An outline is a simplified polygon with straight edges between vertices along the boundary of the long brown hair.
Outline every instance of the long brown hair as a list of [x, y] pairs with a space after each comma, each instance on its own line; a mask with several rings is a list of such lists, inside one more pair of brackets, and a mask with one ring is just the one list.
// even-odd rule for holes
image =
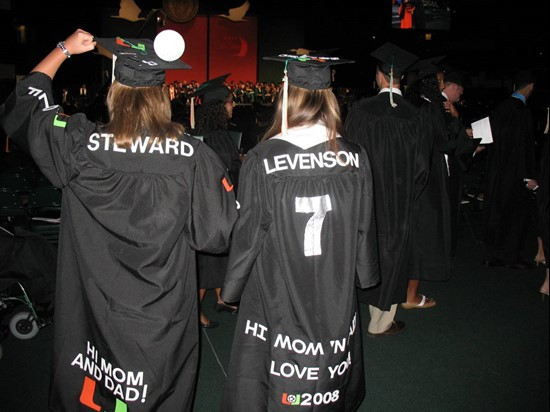
[[156, 137], [158, 142], [162, 142], [165, 138], [176, 139], [185, 131], [183, 125], [171, 121], [171, 108], [168, 91], [161, 86], [141, 87], [129, 87], [115, 81], [110, 87], [106, 100], [109, 116], [109, 122], [102, 128], [107, 132], [113, 134], [118, 147], [128, 147], [136, 139], [147, 135], [151, 137], [151, 144]]
[[[336, 139], [337, 135], [343, 135], [344, 128], [342, 123], [340, 110], [337, 99], [331, 89], [315, 90], [309, 90], [289, 85], [288, 92], [288, 109], [287, 114], [288, 124], [288, 128], [315, 124], [320, 121], [325, 125], [328, 131], [328, 142], [330, 150], [337, 152], [338, 145]], [[281, 132], [282, 120], [282, 98], [283, 89], [281, 88], [278, 96], [273, 123], [267, 131], [262, 140], [267, 140]]]

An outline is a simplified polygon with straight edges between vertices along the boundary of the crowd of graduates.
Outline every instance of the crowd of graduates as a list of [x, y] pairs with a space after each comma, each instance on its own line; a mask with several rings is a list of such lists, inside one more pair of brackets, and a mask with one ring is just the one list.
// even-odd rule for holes
[[[231, 81], [226, 84], [231, 91], [237, 104], [251, 104], [255, 103], [268, 104], [272, 104], [276, 98], [280, 85], [272, 82], [233, 81]], [[171, 100], [182, 98], [186, 99], [190, 95], [194, 93], [200, 85], [198, 81], [193, 80], [189, 81], [176, 81], [166, 84], [170, 91], [170, 96]]]
[[[191, 410], [198, 358], [198, 329], [219, 326], [200, 312], [205, 290], [216, 289], [216, 310], [239, 313], [221, 410], [241, 411], [250, 406], [258, 410], [270, 410], [310, 399], [335, 411], [355, 411], [362, 403], [365, 387], [357, 300], [369, 305], [370, 321], [366, 335], [375, 338], [402, 333], [406, 324], [395, 319], [397, 309], [428, 309], [437, 306], [436, 300], [419, 293], [420, 282], [450, 280], [465, 175], [483, 155], [485, 148], [475, 137], [459, 103], [468, 83], [459, 71], [444, 70], [437, 59], [422, 59], [388, 42], [375, 51], [377, 90], [364, 100], [348, 88], [332, 90], [330, 66], [351, 61], [275, 58], [289, 65], [283, 86], [273, 83], [225, 82], [227, 75], [205, 82], [165, 82], [164, 76], [125, 57], [125, 48], [109, 39], [100, 40], [118, 56], [114, 81], [106, 98], [101, 91], [91, 96], [83, 86], [75, 100], [63, 93], [64, 107], [73, 117], [54, 110], [46, 103], [52, 98], [52, 79], [67, 56], [92, 51], [97, 39], [79, 29], [34, 68], [7, 101], [1, 120], [7, 134], [28, 147], [41, 170], [55, 186], [63, 188], [64, 208], [58, 281], [65, 293], [57, 296], [51, 406], [71, 410], [91, 400], [76, 396], [90, 380], [80, 371], [78, 352], [111, 359], [119, 370], [140, 370], [150, 388], [146, 405], [131, 404], [137, 410]], [[534, 134], [538, 131], [526, 104], [534, 89], [534, 76], [528, 71], [516, 75], [514, 92], [492, 115], [495, 144], [488, 149], [485, 192], [486, 265], [523, 270], [530, 267], [521, 255], [528, 230], [528, 215], [539, 179], [547, 197], [547, 186], [536, 167]], [[538, 230], [547, 252], [548, 214], [539, 213]], [[44, 90], [45, 99], [38, 100], [29, 90]], [[152, 54], [162, 69], [176, 69]], [[540, 292], [548, 296], [548, 270]], [[323, 351], [342, 342], [342, 350]], [[109, 389], [101, 389], [110, 403]]]

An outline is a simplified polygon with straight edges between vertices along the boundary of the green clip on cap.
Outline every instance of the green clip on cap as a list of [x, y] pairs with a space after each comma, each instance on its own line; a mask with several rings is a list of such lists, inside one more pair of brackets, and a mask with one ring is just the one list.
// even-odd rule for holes
[[190, 69], [191, 67], [180, 59], [172, 61], [167, 61], [162, 59], [155, 53], [153, 41], [149, 39], [124, 39], [120, 37], [114, 38], [96, 38], [97, 42], [112, 53], [117, 57], [114, 70], [114, 75], [117, 81], [127, 86], [136, 87], [157, 86], [162, 85], [165, 81], [165, 70], [170, 69]]
[[341, 59], [337, 57], [326, 57], [302, 55], [302, 56], [282, 54], [277, 56], [264, 57], [264, 60], [270, 60], [283, 62], [287, 62], [287, 72], [289, 83], [294, 86], [311, 90], [328, 89], [331, 85], [331, 66], [340, 64], [355, 63], [351, 60]]

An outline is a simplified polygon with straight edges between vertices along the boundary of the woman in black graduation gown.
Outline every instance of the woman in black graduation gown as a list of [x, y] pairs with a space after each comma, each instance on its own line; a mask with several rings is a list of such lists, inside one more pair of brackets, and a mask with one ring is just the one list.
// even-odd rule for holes
[[444, 99], [441, 93], [435, 67], [429, 62], [423, 65], [421, 61], [414, 66], [422, 68], [417, 71], [410, 71], [417, 78], [407, 89], [405, 98], [418, 108], [421, 113], [424, 130], [428, 139], [433, 142], [430, 160], [430, 168], [426, 185], [413, 204], [411, 263], [411, 270], [407, 293], [407, 302], [401, 305], [404, 309], [419, 308], [429, 308], [436, 305], [436, 301], [418, 293], [419, 282], [423, 280], [430, 281], [441, 281], [448, 280], [451, 275], [451, 222], [449, 192], [449, 173], [447, 161], [447, 156], [452, 153], [452, 145], [447, 134], [443, 103]]
[[62, 189], [62, 208], [58, 262], [50, 403], [51, 411], [144, 411], [167, 412], [192, 410], [198, 360], [199, 337], [195, 250], [218, 252], [226, 250], [236, 215], [234, 194], [228, 188], [231, 183], [218, 157], [208, 146], [184, 133], [183, 126], [171, 122], [170, 101], [163, 88], [165, 68], [188, 68], [182, 61], [165, 62], [156, 55], [152, 41], [147, 39], [96, 39], [100, 44], [118, 56], [114, 70], [116, 81], [111, 86], [107, 99], [110, 120], [105, 126], [91, 122], [82, 113], [67, 117], [52, 99], [52, 79], [63, 62], [71, 56], [93, 50], [97, 42], [90, 33], [78, 30], [62, 42], [23, 79], [1, 109], [0, 122], [13, 141], [27, 143], [34, 159], [48, 180]]
[[[231, 90], [222, 83], [229, 75], [224, 75], [202, 84], [194, 94], [201, 96], [202, 104], [197, 111], [197, 134], [203, 137], [203, 141], [216, 152], [224, 164], [234, 186], [234, 192], [237, 193], [238, 180], [241, 164], [240, 156], [237, 148], [233, 141], [228, 129], [235, 105]], [[214, 254], [202, 252], [197, 252], [197, 265], [199, 284], [199, 297], [201, 304], [207, 289], [214, 289], [217, 297], [215, 308], [218, 312], [226, 311], [232, 313], [237, 313], [238, 306], [226, 305], [221, 298], [221, 292], [227, 268], [227, 252], [220, 254]], [[216, 327], [220, 323], [208, 319], [201, 311], [200, 317], [201, 327], [206, 328]]]
[[[266, 134], [267, 139], [248, 152], [241, 171], [239, 192], [240, 216], [232, 237], [227, 276], [222, 291], [223, 300], [230, 303], [241, 300], [221, 411], [287, 411], [289, 406], [299, 406], [301, 411], [356, 411], [365, 394], [360, 325], [354, 286], [373, 287], [379, 279], [370, 164], [365, 151], [359, 146], [340, 138], [342, 130], [337, 100], [330, 89], [330, 65], [339, 61], [323, 63], [312, 60], [301, 62], [290, 60], [288, 64], [288, 99], [284, 98], [284, 88], [277, 105], [275, 122]], [[288, 118], [284, 108], [288, 100]], [[276, 58], [285, 61], [290, 55]]]

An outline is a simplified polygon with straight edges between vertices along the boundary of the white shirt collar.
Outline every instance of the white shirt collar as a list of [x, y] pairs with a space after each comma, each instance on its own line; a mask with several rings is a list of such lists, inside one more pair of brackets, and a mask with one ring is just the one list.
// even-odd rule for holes
[[[398, 88], [393, 87], [392, 90], [393, 93], [398, 94], [401, 96], [402, 96], [402, 91]], [[379, 95], [381, 93], [389, 92], [390, 90], [390, 88], [383, 88], [379, 91]]]
[[276, 135], [271, 139], [278, 139], [286, 141], [305, 150], [328, 140], [328, 132], [326, 126], [320, 122], [318, 124], [302, 126], [288, 129], [286, 136], [280, 134]]
[[445, 92], [443, 90], [441, 93], [446, 100], [449, 100], [449, 98]]

